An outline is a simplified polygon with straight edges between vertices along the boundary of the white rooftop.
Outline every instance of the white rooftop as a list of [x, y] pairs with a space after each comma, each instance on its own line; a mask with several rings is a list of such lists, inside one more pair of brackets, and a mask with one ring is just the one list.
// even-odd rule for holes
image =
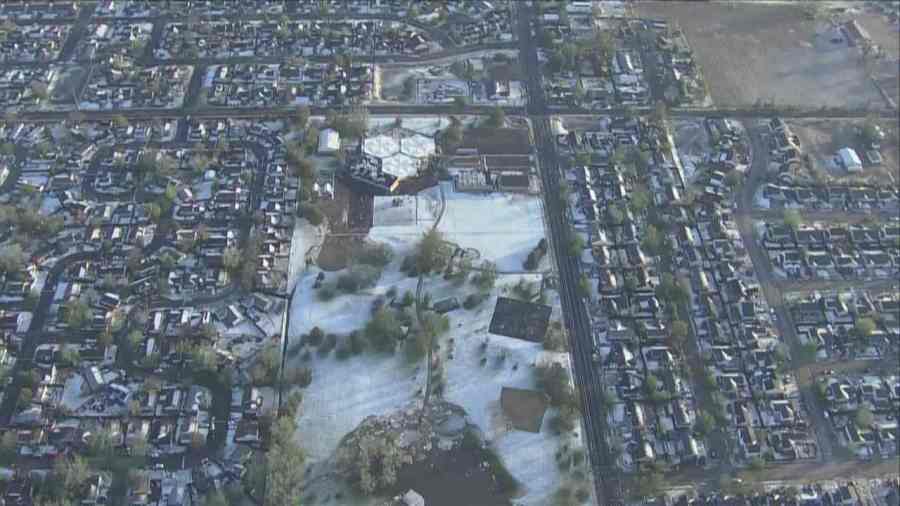
[[400, 148], [397, 138], [392, 136], [383, 134], [365, 138], [364, 150], [367, 154], [381, 158], [384, 158], [399, 152]]
[[410, 156], [418, 158], [423, 158], [431, 155], [435, 153], [435, 144], [434, 139], [420, 134], [416, 134], [412, 136], [403, 138], [401, 141], [401, 151]]
[[837, 152], [840, 157], [844, 167], [861, 167], [862, 163], [856, 151], [848, 147], [844, 147]]
[[392, 156], [388, 157], [382, 159], [382, 170], [387, 173], [400, 178], [414, 177], [417, 173], [418, 159], [399, 153]]

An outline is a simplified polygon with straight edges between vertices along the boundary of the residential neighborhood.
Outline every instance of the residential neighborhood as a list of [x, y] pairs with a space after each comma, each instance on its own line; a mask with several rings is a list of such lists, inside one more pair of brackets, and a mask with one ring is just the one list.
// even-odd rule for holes
[[12, 0], [0, 4], [0, 478], [0, 504], [28, 506], [110, 505], [151, 506], [693, 506], [900, 506], [900, 129], [898, 123], [900, 5], [895, 2], [773, 2], [421, 0], [78, 1]]

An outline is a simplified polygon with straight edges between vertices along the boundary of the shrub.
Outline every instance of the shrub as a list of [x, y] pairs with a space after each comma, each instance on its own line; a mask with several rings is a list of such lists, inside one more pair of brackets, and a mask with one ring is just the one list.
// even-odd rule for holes
[[346, 273], [340, 276], [337, 281], [337, 288], [342, 291], [348, 293], [354, 293], [361, 289], [373, 287], [381, 275], [381, 269], [370, 266], [362, 265], [353, 267]]
[[366, 243], [354, 254], [354, 259], [361, 264], [382, 268], [389, 264], [393, 258], [393, 250], [387, 244], [379, 243], [370, 244]]
[[320, 287], [318, 291], [318, 296], [321, 301], [327, 302], [333, 300], [337, 294], [336, 288], [333, 285], [329, 284]]
[[481, 292], [475, 293], [469, 295], [464, 299], [463, 304], [464, 309], [470, 310], [475, 308], [484, 302], [487, 298], [488, 294]]
[[337, 336], [334, 334], [328, 334], [325, 338], [322, 344], [319, 348], [319, 354], [324, 356], [331, 352], [335, 348], [337, 344]]
[[535, 270], [547, 252], [547, 240], [542, 238], [534, 249], [530, 252], [523, 265], [526, 270]]
[[418, 271], [416, 263], [416, 257], [413, 255], [409, 255], [403, 258], [401, 265], [400, 270], [405, 273], [410, 277], [414, 277], [418, 275]]
[[391, 309], [383, 308], [374, 313], [373, 317], [366, 325], [365, 332], [367, 337], [378, 350], [383, 351], [389, 351], [393, 350], [396, 342], [401, 336], [400, 323]]
[[365, 342], [362, 338], [359, 331], [354, 330], [349, 334], [348, 338], [349, 348], [352, 354], [358, 354], [362, 352], [365, 348]]
[[312, 328], [308, 336], [307, 340], [310, 345], [317, 347], [321, 345], [325, 336], [324, 332], [317, 326]]

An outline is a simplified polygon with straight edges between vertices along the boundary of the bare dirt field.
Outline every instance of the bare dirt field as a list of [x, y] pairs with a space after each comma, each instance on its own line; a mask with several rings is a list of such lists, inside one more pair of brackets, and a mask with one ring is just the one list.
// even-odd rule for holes
[[706, 3], [701, 5], [691, 2], [644, 2], [636, 2], [638, 14], [644, 17], [674, 20], [684, 31], [706, 78], [712, 98], [717, 105], [750, 105], [759, 102], [773, 101], [779, 105], [793, 105], [811, 107], [846, 105], [850, 107], [885, 106], [883, 98], [866, 74], [857, 49], [848, 47], [846, 43], [835, 44], [830, 41], [834, 31], [827, 22], [817, 22], [807, 19], [798, 7], [790, 4]]

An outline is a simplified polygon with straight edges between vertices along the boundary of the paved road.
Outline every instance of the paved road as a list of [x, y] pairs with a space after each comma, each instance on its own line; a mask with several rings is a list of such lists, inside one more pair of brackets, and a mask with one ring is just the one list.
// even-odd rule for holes
[[21, 350], [17, 353], [18, 359], [12, 371], [13, 382], [6, 390], [7, 394], [0, 405], [0, 415], [4, 421], [3, 425], [9, 425], [10, 421], [16, 410], [18, 392], [23, 386], [19, 372], [31, 369], [31, 361], [38, 345], [46, 342], [46, 337], [43, 333], [43, 328], [47, 320], [58, 281], [60, 277], [68, 266], [75, 262], [96, 258], [97, 254], [93, 252], [78, 252], [65, 257], [56, 262], [49, 272], [35, 309], [29, 330], [23, 338]]
[[[127, 109], [103, 111], [79, 111], [85, 120], [104, 120], [120, 115], [130, 119], [177, 118], [189, 116], [198, 117], [270, 118], [293, 114], [299, 107], [293, 106], [252, 107], [243, 108], [207, 106], [203, 108], [186, 107], [171, 109]], [[766, 119], [775, 116], [786, 118], [842, 119], [865, 118], [873, 113], [861, 110], [852, 112], [789, 109], [779, 110], [757, 110], [726, 108], [698, 109], [672, 108], [669, 115], [672, 119], [691, 118]], [[402, 104], [398, 105], [368, 105], [367, 109], [371, 115], [473, 115], [489, 113], [498, 106], [467, 106], [463, 109], [453, 105], [424, 105]], [[614, 108], [592, 112], [576, 109], [535, 109], [530, 103], [528, 109], [516, 106], [501, 106], [507, 115], [521, 115], [527, 113], [530, 117], [546, 118], [550, 116], [594, 117], [598, 115], [611, 116], [622, 116], [639, 112], [645, 112], [650, 109]], [[31, 121], [61, 121], [69, 118], [75, 110], [63, 111], [6, 111], [7, 119]], [[340, 107], [317, 107], [310, 108], [313, 115], [323, 115], [330, 110], [340, 109]], [[883, 113], [879, 111], [874, 114], [887, 118], [896, 119], [896, 113]], [[526, 88], [532, 88], [530, 75]], [[186, 103], [190, 103], [192, 97], [186, 97]]]
[[530, 5], [521, 2], [518, 6], [518, 24], [521, 58], [527, 76], [528, 112], [531, 118], [537, 152], [550, 237], [558, 265], [560, 282], [559, 287], [563, 312], [570, 341], [573, 370], [580, 397], [584, 433], [594, 477], [595, 495], [599, 504], [611, 506], [623, 503], [623, 490], [614, 459], [610, 454], [606, 437], [608, 430], [605, 414], [601, 408], [602, 386], [592, 359], [593, 348], [591, 326], [586, 306], [578, 291], [581, 274], [577, 259], [567, 253], [567, 241], [569, 226], [567, 211], [559, 198], [560, 166], [554, 137], [551, 132], [541, 80], [536, 48], [531, 33], [531, 22], [534, 15]]
[[[510, 50], [517, 49], [518, 43], [513, 42], [493, 42], [474, 46], [452, 47], [421, 55], [396, 54], [358, 55], [351, 57], [355, 62], [382, 64], [416, 64], [427, 65], [431, 62], [458, 56], [485, 51]], [[290, 59], [292, 55], [231, 56], [190, 58], [192, 57], [157, 58], [152, 55], [151, 43], [148, 43], [146, 52], [141, 59], [141, 64], [146, 66], [165, 65], [203, 65], [226, 64], [273, 64], [282, 63]], [[68, 62], [73, 55], [77, 62], [84, 64], [90, 62], [89, 58], [80, 58], [73, 54], [78, 41], [70, 36], [66, 41], [58, 62]], [[7, 61], [0, 64], [0, 68], [24, 68], [46, 66], [48, 62], [36, 62], [32, 61], [12, 62]], [[303, 56], [303, 60], [308, 63], [329, 63], [335, 61], [333, 56]], [[163, 36], [155, 26], [151, 39]], [[84, 33], [84, 27], [79, 31]]]
[[[785, 302], [779, 279], [775, 278], [769, 257], [754, 236], [753, 225], [754, 219], [753, 196], [757, 189], [765, 180], [769, 162], [769, 150], [762, 128], [749, 122], [745, 122], [745, 128], [749, 134], [752, 158], [748, 176], [740, 190], [738, 197], [735, 218], [741, 237], [750, 257], [758, 280], [766, 301], [777, 317], [776, 326], [781, 338], [791, 351], [798, 381], [801, 385], [808, 384], [811, 378], [809, 368], [797, 362], [797, 357], [802, 356], [801, 345], [788, 307]], [[820, 460], [829, 461], [834, 453], [833, 441], [829, 422], [824, 417], [811, 387], [803, 386], [800, 390], [803, 403], [810, 418], [818, 442]]]

